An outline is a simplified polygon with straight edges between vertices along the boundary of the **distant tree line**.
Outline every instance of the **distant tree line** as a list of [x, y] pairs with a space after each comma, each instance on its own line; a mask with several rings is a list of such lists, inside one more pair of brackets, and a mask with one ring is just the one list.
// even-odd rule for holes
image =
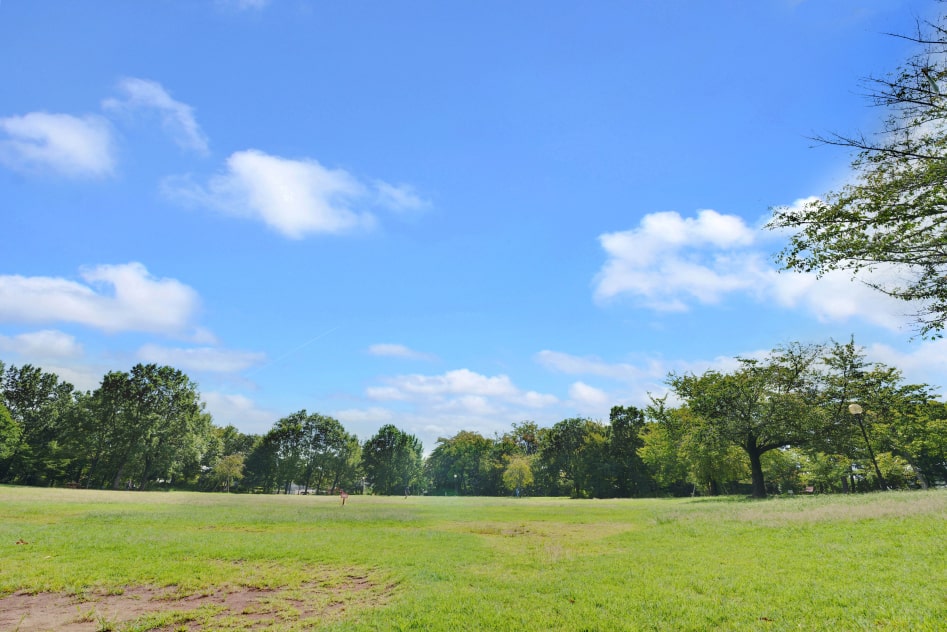
[[439, 440], [426, 458], [419, 438], [388, 424], [363, 443], [334, 418], [302, 410], [280, 419], [263, 435], [244, 434], [231, 425], [216, 426], [200, 400], [196, 384], [176, 368], [140, 363], [127, 372], [109, 372], [95, 391], [83, 392], [36, 366], [0, 366], [0, 483], [142, 490], [162, 488], [273, 493], [328, 493], [370, 491], [377, 494], [530, 495], [610, 498], [673, 495], [743, 493], [761, 497], [772, 493], [839, 492], [915, 488], [947, 483], [947, 405], [937, 400], [928, 386], [905, 383], [899, 370], [867, 361], [853, 341], [846, 344], [788, 345], [759, 358], [739, 358], [734, 370], [668, 375], [669, 394], [642, 408], [614, 406], [607, 421], [571, 417], [545, 428], [530, 420], [512, 424], [510, 431], [490, 437], [466, 430]]

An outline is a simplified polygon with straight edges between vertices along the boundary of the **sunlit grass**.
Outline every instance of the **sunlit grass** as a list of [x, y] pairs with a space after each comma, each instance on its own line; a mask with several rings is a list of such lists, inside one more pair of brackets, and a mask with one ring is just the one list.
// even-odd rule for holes
[[[344, 508], [335, 497], [104, 492], [0, 487], [0, 595], [25, 590], [93, 594], [141, 586], [161, 587], [180, 597], [232, 586], [281, 591], [272, 596], [273, 629], [404, 630], [703, 630], [714, 629], [937, 630], [947, 618], [947, 493], [940, 491], [746, 501], [734, 498], [707, 499], [578, 501], [561, 499], [411, 498], [351, 497]], [[155, 615], [155, 620], [204, 620], [205, 629], [240, 630], [245, 626], [236, 615], [211, 619], [185, 614]], [[286, 627], [295, 606], [309, 593], [309, 606], [333, 615], [307, 619], [303, 628]]]

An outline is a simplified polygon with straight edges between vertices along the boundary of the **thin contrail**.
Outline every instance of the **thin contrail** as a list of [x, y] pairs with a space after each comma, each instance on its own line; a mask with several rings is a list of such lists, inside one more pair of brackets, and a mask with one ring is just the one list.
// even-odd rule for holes
[[256, 368], [245, 374], [245, 377], [249, 377], [264, 369], [272, 366], [280, 362], [289, 356], [294, 354], [311, 344], [340, 328], [336, 326], [308, 340], [302, 344], [290, 350], [271, 361]]

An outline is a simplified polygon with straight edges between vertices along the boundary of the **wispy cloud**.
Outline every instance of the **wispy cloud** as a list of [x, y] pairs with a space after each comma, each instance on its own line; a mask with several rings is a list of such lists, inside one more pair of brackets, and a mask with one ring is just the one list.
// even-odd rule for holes
[[422, 198], [411, 186], [406, 184], [394, 185], [381, 181], [376, 180], [373, 184], [376, 192], [378, 206], [400, 213], [408, 213], [422, 211], [430, 207], [430, 203]]
[[108, 332], [139, 331], [181, 337], [206, 338], [210, 335], [196, 327], [194, 323], [199, 306], [197, 291], [174, 279], [153, 277], [141, 263], [134, 262], [126, 264], [93, 266], [80, 271], [83, 282], [57, 277], [0, 275], [0, 321], [29, 323], [62, 322], [76, 323]]
[[434, 355], [414, 350], [402, 344], [382, 343], [370, 345], [367, 353], [375, 356], [384, 357], [391, 357], [414, 360], [432, 360], [436, 359]]
[[99, 116], [89, 115], [79, 117], [66, 114], [32, 112], [27, 114], [0, 119], [0, 131], [6, 138], [0, 137], [0, 162], [9, 168], [24, 173], [51, 173], [77, 178], [98, 178], [112, 175], [115, 165], [115, 146], [111, 127], [107, 120]]
[[239, 11], [263, 10], [272, 0], [217, 0], [217, 4], [219, 7]]
[[157, 113], [165, 130], [181, 148], [204, 154], [208, 152], [208, 140], [198, 124], [192, 107], [172, 98], [163, 86], [155, 81], [132, 77], [122, 79], [117, 86], [122, 98], [110, 98], [103, 101], [102, 105], [105, 110], [117, 113], [144, 113], [153, 112]]
[[357, 179], [344, 170], [326, 168], [314, 160], [293, 160], [270, 155], [255, 149], [233, 153], [227, 160], [225, 172], [211, 178], [205, 187], [180, 179], [167, 180], [165, 189], [171, 196], [225, 213], [259, 220], [286, 237], [298, 239], [314, 233], [334, 234], [371, 227], [376, 222], [373, 214], [352, 210], [353, 203], [365, 195], [365, 189]]
[[264, 362], [266, 358], [264, 353], [228, 350], [210, 347], [184, 348], [171, 348], [153, 344], [147, 344], [140, 348], [137, 355], [140, 360], [145, 362], [169, 365], [185, 370], [211, 372], [232, 373], [241, 371]]
[[337, 234], [370, 229], [378, 223], [373, 209], [401, 211], [422, 209], [427, 205], [406, 185], [393, 186], [379, 181], [367, 183], [343, 169], [330, 169], [312, 158], [294, 159], [271, 155], [258, 150], [252, 149], [233, 153], [227, 160], [225, 170], [209, 179], [205, 185], [197, 183], [190, 176], [167, 178], [163, 187], [167, 196], [182, 202], [216, 210], [222, 213], [258, 220], [288, 238], [298, 239], [317, 234]]
[[647, 360], [645, 366], [641, 367], [626, 363], [611, 363], [592, 356], [577, 356], [570, 354], [548, 350], [543, 350], [536, 354], [535, 359], [543, 367], [561, 373], [573, 375], [592, 375], [627, 382], [664, 375], [665, 370], [662, 364], [656, 360]]

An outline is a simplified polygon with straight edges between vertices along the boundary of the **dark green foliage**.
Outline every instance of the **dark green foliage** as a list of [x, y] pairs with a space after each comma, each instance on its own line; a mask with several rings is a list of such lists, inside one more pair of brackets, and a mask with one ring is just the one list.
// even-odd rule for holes
[[49, 484], [61, 481], [65, 475], [64, 466], [68, 459], [70, 431], [70, 410], [74, 402], [72, 385], [59, 380], [58, 376], [31, 365], [25, 365], [21, 367], [9, 366], [0, 376], [2, 387], [3, 402], [14, 424], [7, 424], [2, 451], [7, 455], [0, 463], [0, 481], [30, 485]]
[[372, 487], [374, 493], [384, 495], [407, 494], [417, 492], [422, 481], [423, 465], [423, 455], [421, 443], [415, 436], [405, 433], [389, 423], [384, 426], [363, 445], [362, 452], [362, 467], [368, 482]]
[[433, 488], [432, 492], [436, 494], [455, 493], [459, 495], [495, 495], [501, 491], [497, 489], [494, 471], [499, 464], [494, 460], [496, 443], [475, 432], [462, 431], [450, 438], [438, 438], [436, 446], [426, 461], [426, 472]]

